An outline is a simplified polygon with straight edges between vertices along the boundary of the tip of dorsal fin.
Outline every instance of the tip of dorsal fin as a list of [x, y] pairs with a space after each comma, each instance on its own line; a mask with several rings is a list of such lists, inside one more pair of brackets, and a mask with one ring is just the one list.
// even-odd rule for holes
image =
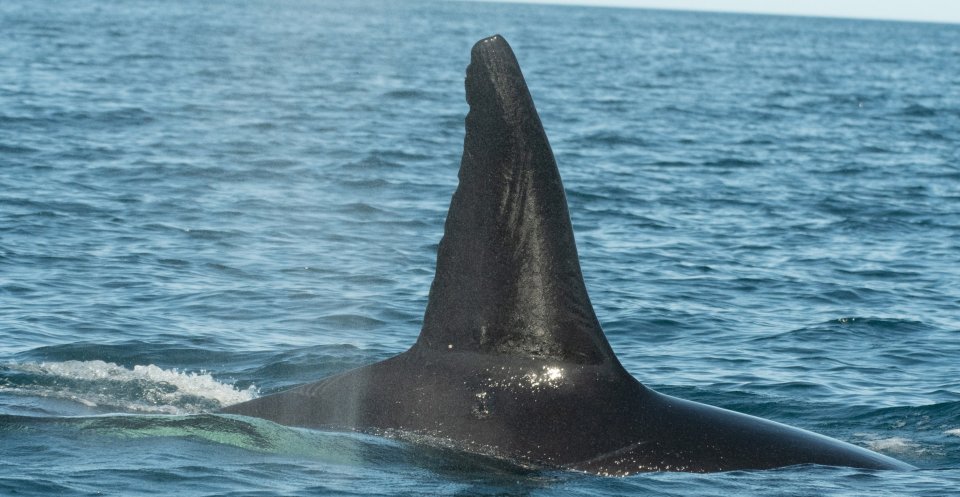
[[617, 361], [598, 323], [583, 281], [562, 183], [548, 140], [514, 54], [505, 39], [498, 35], [481, 40], [473, 47], [465, 83], [469, 111], [457, 192], [453, 196], [438, 253], [436, 273], [417, 346], [433, 349], [506, 354], [593, 364]]

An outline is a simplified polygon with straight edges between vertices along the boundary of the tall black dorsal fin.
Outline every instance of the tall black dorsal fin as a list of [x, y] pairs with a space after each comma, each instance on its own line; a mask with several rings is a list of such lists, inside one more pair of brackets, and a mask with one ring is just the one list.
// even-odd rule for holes
[[514, 54], [505, 39], [498, 35], [480, 41], [473, 47], [465, 83], [469, 111], [457, 190], [452, 199], [438, 253], [436, 273], [417, 346], [435, 349], [507, 354], [594, 364], [617, 361], [598, 323], [583, 281], [562, 183], [548, 140]]

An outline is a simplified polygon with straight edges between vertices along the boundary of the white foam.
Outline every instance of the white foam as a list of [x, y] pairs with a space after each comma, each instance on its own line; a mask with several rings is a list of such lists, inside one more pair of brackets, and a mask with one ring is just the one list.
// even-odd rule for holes
[[68, 399], [92, 407], [117, 407], [127, 411], [178, 414], [189, 414], [207, 411], [256, 398], [258, 391], [254, 386], [241, 390], [215, 380], [210, 374], [203, 371], [197, 373], [163, 369], [153, 365], [137, 365], [130, 369], [112, 363], [97, 360], [10, 364], [6, 367], [40, 377], [35, 381], [17, 385], [0, 386], [0, 390], [21, 394]]
[[948, 430], [944, 431], [945, 434], [960, 437], [960, 428], [956, 428]]
[[901, 437], [892, 437], [890, 438], [867, 441], [870, 448], [875, 451], [891, 453], [897, 453], [912, 452], [916, 450], [917, 446], [915, 443], [908, 439]]

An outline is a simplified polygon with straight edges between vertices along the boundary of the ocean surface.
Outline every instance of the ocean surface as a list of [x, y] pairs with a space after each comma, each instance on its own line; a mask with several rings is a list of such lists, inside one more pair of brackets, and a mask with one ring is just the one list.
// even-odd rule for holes
[[[191, 1], [83, 0], [72, 2], [0, 1], [0, 495], [384, 495], [947, 496], [960, 490], [960, 25], [951, 25], [456, 2]], [[305, 430], [209, 413], [224, 406], [390, 357], [410, 347], [418, 335], [449, 199], [456, 186], [467, 106], [462, 82], [473, 42], [497, 32], [507, 37], [519, 58], [563, 174], [587, 286], [612, 346], [634, 377], [658, 391], [795, 425], [879, 451], [921, 468], [910, 473], [819, 467], [707, 474], [658, 473], [612, 478], [528, 468], [459, 452], [359, 434]]]

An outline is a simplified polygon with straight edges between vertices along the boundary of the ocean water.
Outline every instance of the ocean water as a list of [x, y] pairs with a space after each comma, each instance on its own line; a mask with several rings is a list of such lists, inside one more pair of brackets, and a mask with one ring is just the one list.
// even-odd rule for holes
[[[0, 2], [0, 495], [759, 495], [802, 496], [955, 495], [960, 487], [960, 57], [960, 26], [948, 25], [456, 2], [191, 1], [85, 0], [70, 2]], [[803, 427], [902, 459], [921, 469], [900, 473], [821, 467], [706, 474], [657, 473], [614, 478], [526, 468], [439, 448], [356, 434], [305, 430], [209, 414], [217, 408], [390, 357], [413, 343], [419, 331], [449, 199], [456, 185], [466, 111], [462, 80], [473, 41], [502, 33], [517, 52], [564, 177], [586, 283], [610, 342], [629, 372], [658, 391]]]

